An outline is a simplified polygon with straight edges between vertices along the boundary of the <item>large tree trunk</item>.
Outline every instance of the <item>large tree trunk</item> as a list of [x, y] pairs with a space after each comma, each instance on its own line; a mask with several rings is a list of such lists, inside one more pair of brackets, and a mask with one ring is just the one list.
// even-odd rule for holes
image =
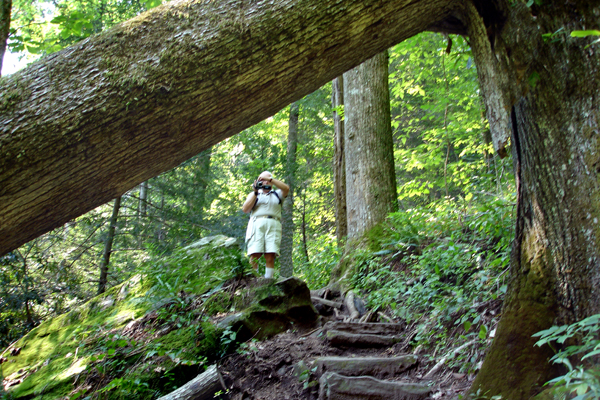
[[147, 179], [167, 170], [224, 139], [262, 120], [368, 58], [446, 18], [456, 6], [457, 0], [410, 1], [406, 0], [315, 0], [249, 1], [237, 0], [212, 1], [182, 0], [168, 3], [66, 49], [53, 54], [0, 82], [0, 255], [118, 196]]
[[[502, 142], [507, 129], [511, 130], [518, 193], [516, 237], [514, 241], [511, 262], [511, 279], [503, 311], [494, 342], [472, 388], [490, 396], [499, 394], [508, 399], [526, 399], [540, 390], [541, 385], [556, 373], [548, 360], [553, 354], [547, 346], [535, 347], [533, 334], [554, 324], [567, 324], [600, 312], [600, 186], [598, 178], [600, 161], [600, 143], [598, 139], [600, 115], [600, 75], [598, 71], [600, 56], [597, 46], [587, 47], [592, 40], [569, 37], [570, 31], [597, 28], [600, 24], [599, 1], [546, 2], [530, 9], [520, 2], [512, 4], [507, 0], [494, 6], [492, 2], [476, 8], [467, 4], [466, 13], [473, 52], [476, 60], [494, 143]], [[543, 34], [559, 32], [545, 41]]]
[[7, 46], [7, 42], [9, 34], [11, 21], [12, 0], [0, 0], [0, 76], [3, 64], [3, 61]]
[[344, 104], [343, 95], [343, 75], [336, 78], [332, 81], [332, 106], [334, 109], [333, 115], [334, 123], [334, 146], [333, 175], [335, 204], [336, 226], [337, 243], [341, 248], [348, 233], [347, 226], [346, 186], [345, 162], [344, 143], [344, 121], [340, 112]]
[[348, 238], [357, 237], [378, 223], [384, 220], [388, 213], [397, 209], [397, 195], [393, 151], [393, 140], [392, 136], [388, 82], [388, 56], [387, 51], [376, 56], [350, 71], [344, 74], [345, 128], [346, 182], [346, 191]]
[[296, 182], [296, 157], [298, 138], [299, 105], [296, 101], [290, 107], [287, 148], [286, 171], [286, 175], [285, 179], [290, 188], [287, 198], [284, 200], [282, 210], [282, 222], [283, 226], [281, 248], [281, 254], [280, 261], [281, 265], [280, 274], [285, 277], [289, 277], [293, 276], [293, 237], [294, 233], [293, 210], [293, 202], [294, 190]]

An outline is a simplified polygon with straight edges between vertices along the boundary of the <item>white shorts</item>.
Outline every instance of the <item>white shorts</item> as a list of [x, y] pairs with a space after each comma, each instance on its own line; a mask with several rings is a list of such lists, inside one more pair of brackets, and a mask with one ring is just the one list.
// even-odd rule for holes
[[278, 220], [270, 218], [256, 218], [248, 223], [252, 225], [248, 227], [246, 240], [247, 248], [247, 254], [276, 253], [279, 257], [282, 232], [282, 228], [281, 224]]

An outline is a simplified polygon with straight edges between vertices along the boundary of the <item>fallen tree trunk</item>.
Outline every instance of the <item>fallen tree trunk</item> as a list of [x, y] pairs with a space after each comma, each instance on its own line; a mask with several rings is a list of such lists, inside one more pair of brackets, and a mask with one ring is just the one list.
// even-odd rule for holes
[[206, 371], [176, 390], [166, 395], [159, 398], [158, 400], [205, 400], [214, 399], [217, 392], [226, 388], [216, 366], [217, 365], [211, 365]]
[[428, 28], [446, 26], [443, 21], [458, 4], [455, 0], [412, 1], [406, 0], [354, 0], [212, 1], [182, 0], [168, 3], [64, 50], [48, 56], [26, 69], [0, 80], [0, 255], [122, 194], [136, 185], [173, 167], [215, 144], [272, 115], [282, 108], [392, 45]]

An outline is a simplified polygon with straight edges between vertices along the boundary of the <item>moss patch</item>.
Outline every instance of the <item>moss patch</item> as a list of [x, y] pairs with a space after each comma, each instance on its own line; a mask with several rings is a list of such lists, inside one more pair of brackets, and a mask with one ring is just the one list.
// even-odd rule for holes
[[63, 396], [72, 390], [73, 376], [86, 369], [88, 356], [84, 354], [83, 346], [98, 333], [120, 328], [144, 313], [150, 305], [139, 301], [132, 301], [138, 291], [137, 287], [141, 281], [141, 277], [137, 276], [124, 283], [113, 288], [72, 311], [47, 321], [32, 330], [14, 345], [22, 350], [19, 355], [7, 357], [9, 361], [3, 365], [3, 372], [7, 379], [16, 374], [21, 370], [29, 372], [22, 381], [10, 391], [17, 398], [45, 393], [50, 398]]

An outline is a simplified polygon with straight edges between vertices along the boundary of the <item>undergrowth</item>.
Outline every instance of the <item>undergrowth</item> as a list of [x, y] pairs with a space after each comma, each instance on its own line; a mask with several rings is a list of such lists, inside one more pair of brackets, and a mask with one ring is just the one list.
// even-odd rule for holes
[[[514, 236], [515, 197], [482, 196], [472, 200], [443, 199], [424, 207], [400, 211], [389, 215], [383, 226], [382, 237], [377, 239], [382, 245], [379, 251], [360, 249], [353, 250], [349, 255], [356, 267], [351, 284], [364, 300], [368, 308], [391, 318], [404, 320], [411, 328], [413, 347], [421, 346], [433, 360], [442, 350], [473, 340], [480, 344], [470, 351], [461, 352], [448, 362], [460, 372], [473, 373], [479, 369], [486, 345], [494, 334], [502, 299], [506, 293], [511, 242]], [[329, 247], [302, 268], [305, 279], [313, 279], [309, 286], [316, 287], [323, 282], [322, 274], [339, 260], [340, 254]]]

